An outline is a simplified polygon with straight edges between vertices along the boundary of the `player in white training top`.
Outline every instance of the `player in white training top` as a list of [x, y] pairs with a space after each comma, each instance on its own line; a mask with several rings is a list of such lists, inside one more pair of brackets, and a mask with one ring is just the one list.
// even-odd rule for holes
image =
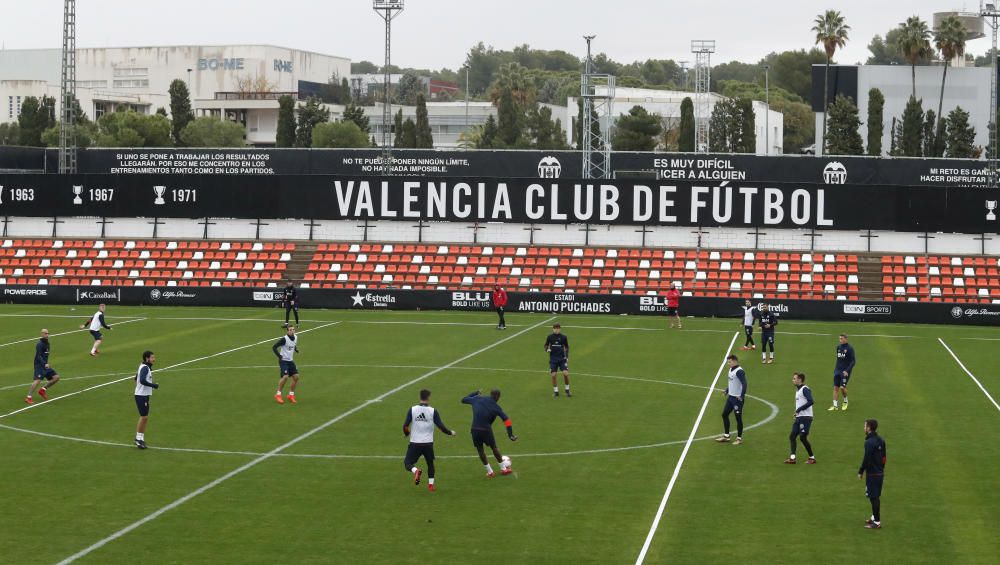
[[112, 327], [105, 323], [104, 313], [106, 309], [106, 304], [100, 304], [97, 312], [86, 322], [80, 326], [80, 329], [88, 328], [90, 333], [94, 339], [94, 344], [89, 355], [95, 356], [100, 353], [99, 348], [103, 340], [103, 336], [100, 330], [103, 328], [111, 331]]
[[435, 426], [444, 433], [451, 436], [457, 435], [455, 431], [449, 429], [444, 425], [438, 412], [433, 407], [429, 406], [430, 391], [424, 388], [420, 393], [420, 403], [409, 408], [403, 427], [403, 434], [410, 437], [410, 441], [404, 461], [404, 468], [414, 476], [414, 484], [419, 485], [422, 472], [416, 465], [422, 455], [428, 467], [428, 491], [435, 491], [435, 472], [433, 444]]
[[299, 378], [299, 374], [294, 361], [294, 354], [298, 352], [298, 344], [295, 325], [288, 325], [286, 335], [273, 345], [272, 350], [279, 359], [279, 366], [280, 376], [277, 390], [274, 397], [277, 403], [284, 404], [282, 397], [284, 386], [288, 379], [291, 378], [290, 392], [287, 397], [291, 404], [297, 404], [295, 393]]

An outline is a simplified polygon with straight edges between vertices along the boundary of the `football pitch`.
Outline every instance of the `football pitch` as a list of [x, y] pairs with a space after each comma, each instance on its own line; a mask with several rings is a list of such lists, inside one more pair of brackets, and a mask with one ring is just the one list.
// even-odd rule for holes
[[[0, 306], [0, 436], [0, 562], [9, 563], [462, 563], [634, 563], [645, 547], [646, 563], [996, 563], [1000, 550], [999, 442], [991, 435], [1000, 423], [1000, 328], [813, 322], [783, 318], [778, 330], [776, 363], [762, 366], [758, 352], [739, 352], [743, 339], [736, 300], [733, 319], [685, 319], [683, 330], [669, 330], [665, 318], [509, 313], [507, 330], [498, 332], [494, 313], [304, 310], [300, 335], [298, 405], [278, 405], [273, 398], [279, 370], [271, 346], [284, 333], [278, 309], [109, 307], [102, 355], [90, 357], [91, 336], [77, 328], [95, 309], [89, 306]], [[495, 422], [498, 447], [513, 460], [514, 474], [487, 479], [469, 438], [470, 408], [459, 401], [471, 391], [498, 388], [519, 440], [511, 443]], [[431, 402], [457, 437], [436, 433], [437, 492], [416, 485], [401, 463], [407, 444], [401, 424], [423, 387], [433, 391]], [[862, 457], [864, 418], [878, 418], [888, 454], [880, 531], [862, 528], [871, 510], [856, 472]], [[718, 444], [724, 395], [723, 357], [735, 348], [748, 374], [744, 445]], [[811, 437], [818, 465], [787, 465], [794, 398], [791, 372], [804, 371], [817, 403]], [[52, 332], [50, 364], [63, 376], [46, 402], [24, 405], [37, 335], [43, 326]], [[573, 398], [553, 398], [543, 341], [557, 320], [569, 338]], [[145, 348], [157, 354], [146, 451], [133, 447], [136, 418], [133, 377]], [[850, 410], [828, 413], [837, 335], [847, 332], [859, 358], [850, 385]]]

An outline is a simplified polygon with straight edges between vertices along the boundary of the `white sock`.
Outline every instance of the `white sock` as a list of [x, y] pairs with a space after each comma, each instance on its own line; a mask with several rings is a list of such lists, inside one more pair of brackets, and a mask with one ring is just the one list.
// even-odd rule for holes
[[144, 440], [144, 433], [137, 433], [136, 435], [136, 439], [142, 441]]
[[762, 352], [762, 360], [766, 360], [767, 356], [767, 354], [766, 352]]
[[833, 407], [838, 407], [839, 403], [838, 400], [833, 400]]
[[487, 464], [483, 466], [486, 468], [484, 469], [488, 472], [486, 473], [493, 473], [493, 471], [490, 465], [491, 464]]
[[553, 386], [553, 391], [554, 393], [558, 393], [558, 386]]
[[429, 478], [428, 481], [429, 484], [432, 485], [435, 483], [435, 479], [433, 478]]
[[279, 396], [282, 394], [281, 388], [276, 391], [276, 395]]
[[774, 357], [774, 352], [771, 352], [770, 354], [770, 358], [773, 359]]
[[570, 385], [566, 384], [564, 388], [567, 393], [570, 391]]
[[848, 399], [846, 395], [845, 395], [843, 399], [843, 402], [846, 406], [848, 403]]
[[290, 391], [289, 394], [289, 396], [293, 396], [295, 395], [295, 391]]
[[96, 346], [94, 346], [93, 348], [92, 346], [91, 352], [92, 354], [96, 352]]
[[416, 474], [417, 473], [419, 469], [415, 466], [411, 468], [411, 472], [412, 474]]

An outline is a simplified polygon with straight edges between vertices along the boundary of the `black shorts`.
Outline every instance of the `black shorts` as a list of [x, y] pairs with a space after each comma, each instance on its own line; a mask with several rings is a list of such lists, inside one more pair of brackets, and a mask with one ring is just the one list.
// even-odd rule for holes
[[669, 316], [674, 316], [678, 315], [678, 312], [679, 308], [677, 307], [669, 307], [669, 305], [666, 309], [666, 315]]
[[55, 370], [51, 368], [35, 367], [33, 378], [33, 380], [39, 380], [43, 379], [51, 381], [57, 374]]
[[568, 371], [568, 360], [564, 358], [562, 359], [550, 359], [550, 372], [564, 371]]
[[850, 377], [850, 373], [845, 378], [842, 371], [835, 371], [833, 377], [833, 384], [834, 388], [847, 387]]
[[762, 342], [769, 343], [773, 346], [775, 338], [775, 335], [773, 331], [766, 331], [762, 332]]
[[869, 498], [879, 498], [881, 495], [883, 485], [884, 475], [866, 475], [866, 496]]
[[495, 449], [496, 446], [496, 441], [492, 429], [487, 430], [473, 429], [471, 431], [472, 440], [474, 445], [477, 449], [485, 445]]
[[751, 326], [744, 326], [746, 336], [752, 336], [754, 332], [754, 328], [751, 324]]
[[796, 417], [792, 429], [792, 434], [805, 435], [809, 434], [813, 420], [813, 417]]
[[90, 330], [90, 334], [91, 334], [95, 341], [98, 340], [102, 340], [103, 337], [101, 332], [98, 330]]
[[290, 361], [279, 361], [280, 376], [286, 376], [297, 375], [298, 371], [296, 366], [294, 362]]
[[299, 307], [297, 303], [293, 304], [286, 304], [284, 308], [288, 311], [293, 311], [291, 310], [298, 311]]
[[737, 397], [731, 396], [727, 396], [726, 405], [723, 412], [724, 415], [728, 415], [730, 412], [734, 412], [738, 415], [742, 414], [744, 402]]
[[409, 443], [404, 462], [408, 468], [413, 466], [419, 459], [422, 455], [427, 463], [433, 462], [435, 458], [433, 446], [433, 443]]
[[150, 396], [135, 395], [135, 400], [139, 415], [143, 417], [148, 416], [149, 412]]

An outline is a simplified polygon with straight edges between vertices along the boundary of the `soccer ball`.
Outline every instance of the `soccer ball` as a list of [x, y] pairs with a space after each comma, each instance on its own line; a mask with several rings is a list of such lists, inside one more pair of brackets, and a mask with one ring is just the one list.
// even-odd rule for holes
[[510, 469], [512, 464], [511, 459], [507, 456], [502, 456], [501, 465], [501, 469]]

